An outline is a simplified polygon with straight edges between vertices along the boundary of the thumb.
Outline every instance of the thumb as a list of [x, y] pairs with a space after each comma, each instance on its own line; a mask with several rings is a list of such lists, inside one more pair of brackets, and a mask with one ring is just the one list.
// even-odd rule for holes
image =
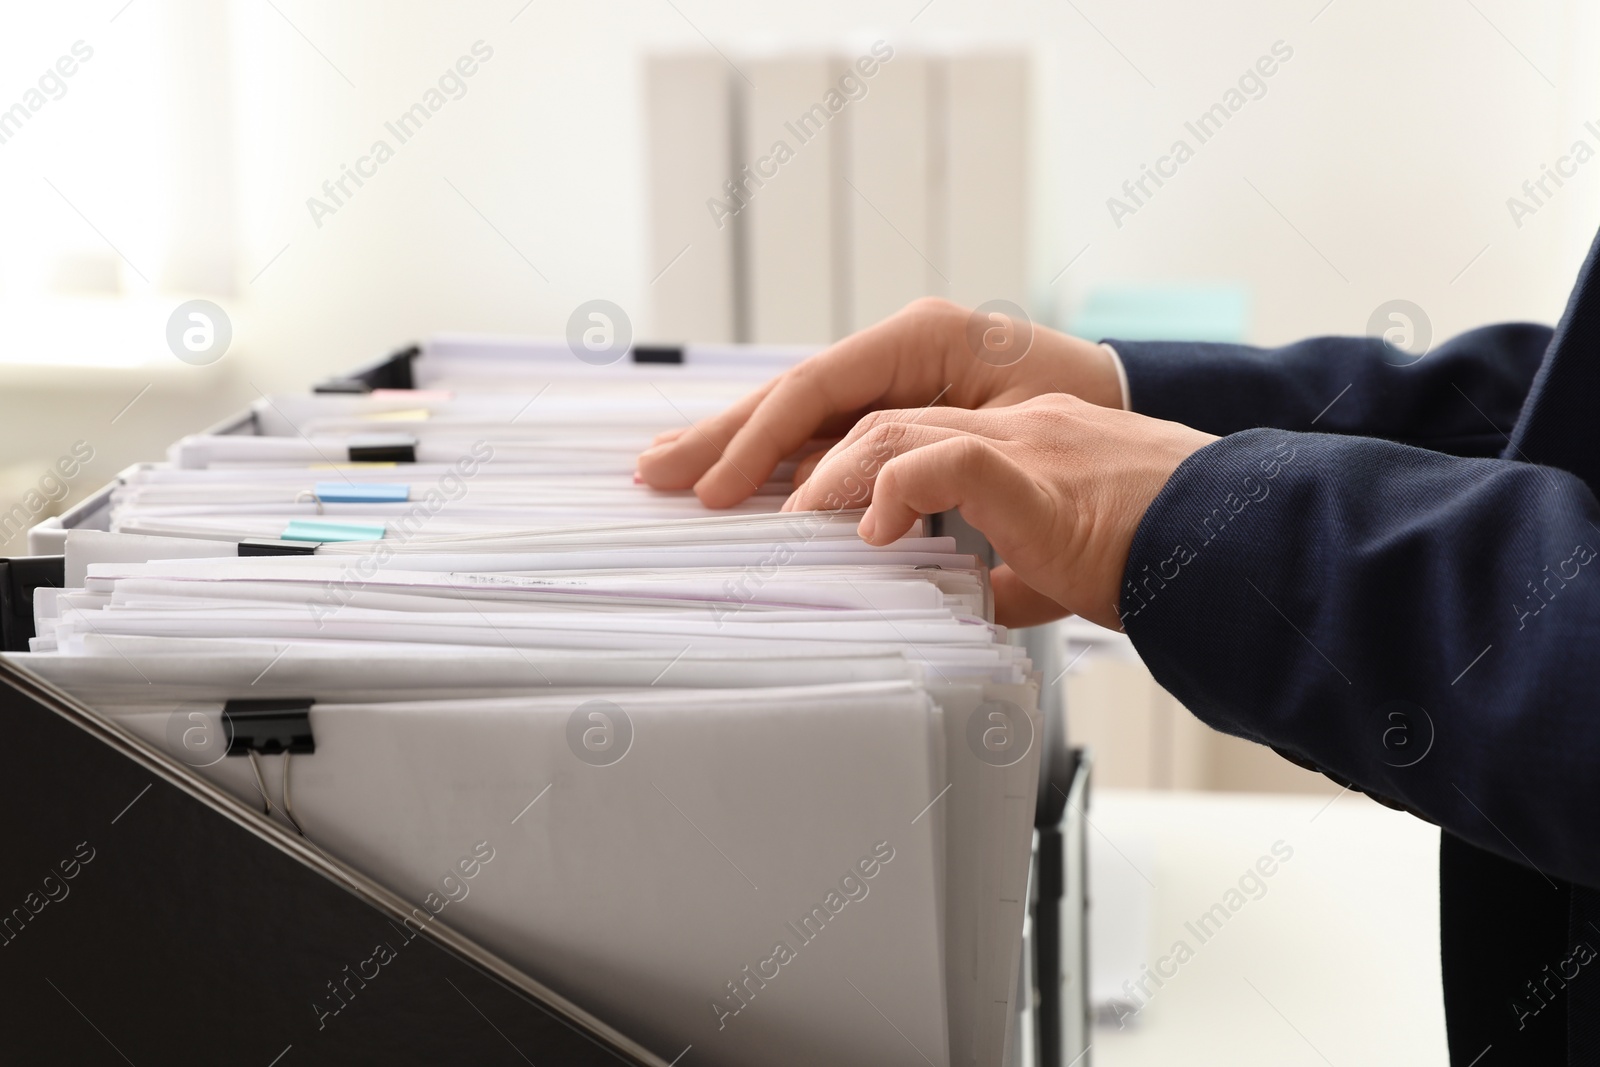
[[991, 571], [991, 582], [994, 594], [996, 623], [1011, 628], [1033, 626], [1057, 620], [1071, 613], [1057, 602], [1027, 585], [1009, 565], [1002, 564]]

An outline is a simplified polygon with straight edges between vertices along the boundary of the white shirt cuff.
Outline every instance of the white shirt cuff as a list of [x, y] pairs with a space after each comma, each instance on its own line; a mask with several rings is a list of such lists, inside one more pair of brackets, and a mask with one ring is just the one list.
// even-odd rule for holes
[[1110, 344], [1102, 342], [1101, 345], [1111, 356], [1116, 369], [1120, 388], [1121, 404], [1122, 410], [1131, 410], [1130, 388], [1125, 367], [1118, 353]]

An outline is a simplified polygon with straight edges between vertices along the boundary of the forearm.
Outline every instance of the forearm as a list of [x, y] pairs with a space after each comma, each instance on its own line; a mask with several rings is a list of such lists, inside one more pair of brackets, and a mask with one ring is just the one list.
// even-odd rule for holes
[[1593, 710], [1600, 688], [1600, 662], [1591, 652], [1600, 634], [1600, 507], [1583, 483], [1559, 471], [1520, 463], [1454, 458], [1374, 440], [1256, 430], [1234, 435], [1198, 451], [1181, 466], [1143, 518], [1130, 554], [1121, 606], [1125, 628], [1159, 682], [1213, 727], [1292, 751], [1331, 773], [1410, 808], [1480, 846], [1555, 875], [1600, 886], [1600, 774], [1600, 730]]
[[1456, 455], [1494, 456], [1502, 450], [1550, 339], [1550, 328], [1528, 324], [1506, 324], [1468, 331], [1413, 361], [1375, 338], [1322, 337], [1270, 350], [1238, 345], [1109, 341], [1124, 365], [1133, 410], [1221, 435], [1259, 426], [1378, 437]]

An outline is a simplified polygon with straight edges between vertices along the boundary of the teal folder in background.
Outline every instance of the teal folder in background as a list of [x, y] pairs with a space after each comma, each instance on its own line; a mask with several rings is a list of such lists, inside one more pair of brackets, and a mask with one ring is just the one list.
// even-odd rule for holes
[[1097, 287], [1088, 293], [1083, 306], [1069, 324], [1067, 333], [1095, 341], [1110, 338], [1130, 340], [1177, 340], [1238, 343], [1246, 340], [1250, 315], [1249, 288], [1242, 284], [1223, 283], [1200, 285], [1126, 285]]

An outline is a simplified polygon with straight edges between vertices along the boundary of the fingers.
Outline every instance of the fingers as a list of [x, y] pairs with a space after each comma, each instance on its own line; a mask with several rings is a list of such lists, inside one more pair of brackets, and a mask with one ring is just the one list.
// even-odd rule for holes
[[818, 450], [803, 458], [797, 465], [793, 480], [794, 487], [797, 489], [809, 479], [818, 465], [826, 455], [828, 450]]
[[692, 487], [722, 455], [727, 443], [779, 380], [773, 379], [717, 415], [658, 436], [657, 441], [637, 458], [640, 478], [653, 487], [666, 490], [680, 490]]
[[1057, 602], [1030, 587], [1007, 565], [1002, 564], [990, 571], [995, 603], [995, 622], [1006, 627], [1024, 627], [1038, 625], [1065, 617], [1069, 612]]
[[859, 526], [859, 535], [870, 544], [884, 545], [904, 536], [919, 516], [959, 508], [964, 518], [998, 548], [1034, 537], [1051, 528], [1052, 506], [1043, 489], [994, 442], [971, 434], [957, 434], [923, 447], [915, 448], [886, 462], [878, 473], [870, 505]]
[[820, 459], [810, 476], [782, 506], [785, 511], [814, 510], [838, 510], [842, 508], [863, 506], [871, 495], [873, 484], [886, 463], [898, 456], [960, 435], [962, 431], [952, 428], [909, 423], [883, 423], [868, 435], [859, 437], [848, 447], [836, 446]]
[[[935, 427], [947, 430], [972, 433], [991, 438], [1005, 438], [1005, 423], [991, 413], [958, 408], [928, 406], [917, 409], [882, 410], [869, 413], [858, 420], [848, 433], [829, 449], [823, 457], [825, 463], [851, 450], [858, 452], [862, 442], [872, 443], [881, 439], [888, 444], [900, 439], [906, 427]], [[877, 449], [880, 461], [890, 457], [881, 446]]]
[[806, 442], [833, 415], [866, 405], [880, 395], [889, 382], [887, 368], [868, 358], [849, 366], [836, 357], [837, 347], [814, 357], [780, 378], [734, 434], [723, 453], [695, 484], [695, 492], [708, 507], [728, 507], [750, 495], [749, 481], [763, 482], [781, 461]]
[[677, 439], [687, 430], [687, 427], [678, 427], [663, 431], [654, 436], [651, 443], [652, 447], [658, 445], [665, 444]]
[[724, 452], [695, 485], [695, 492], [708, 507], [727, 507], [751, 495], [750, 481], [763, 482], [777, 465], [839, 416], [860, 411], [882, 402], [890, 392], [909, 394], [912, 403], [925, 391], [929, 401], [939, 392], [940, 385], [923, 388], [939, 376], [939, 342], [964, 322], [964, 313], [953, 306], [914, 306], [838, 342], [781, 376], [728, 441]]

